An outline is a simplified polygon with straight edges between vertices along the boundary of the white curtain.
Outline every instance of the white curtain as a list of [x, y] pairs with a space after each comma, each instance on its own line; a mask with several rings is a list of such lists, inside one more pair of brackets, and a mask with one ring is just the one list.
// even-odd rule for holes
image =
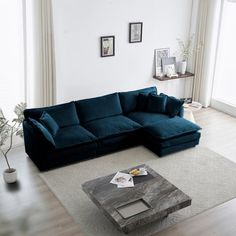
[[198, 0], [198, 11], [196, 29], [196, 47], [199, 47], [199, 49], [196, 53], [195, 58], [195, 76], [193, 88], [193, 100], [201, 103], [205, 107], [209, 107], [211, 99], [213, 82], [216, 52], [218, 36], [221, 4], [221, 0]]
[[56, 88], [55, 79], [55, 61], [54, 44], [53, 27], [52, 4], [51, 0], [25, 0], [26, 37], [27, 59], [27, 98], [29, 106], [33, 107], [44, 106], [49, 106], [55, 104], [55, 92]]

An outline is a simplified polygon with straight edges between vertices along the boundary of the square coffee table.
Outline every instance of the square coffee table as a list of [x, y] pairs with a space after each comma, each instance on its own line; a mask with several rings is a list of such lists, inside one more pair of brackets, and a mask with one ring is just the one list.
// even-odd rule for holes
[[147, 169], [148, 175], [134, 177], [134, 187], [128, 188], [119, 188], [115, 185], [110, 183], [111, 179], [114, 177], [115, 173], [107, 176], [98, 178], [84, 183], [82, 186], [83, 190], [91, 199], [114, 224], [117, 228], [125, 233], [129, 233], [130, 232], [138, 227], [142, 226], [154, 221], [160, 220], [167, 216], [171, 213], [188, 206], [191, 205], [191, 198], [152, 169], [146, 165], [141, 165], [120, 172], [126, 173], [135, 168], [145, 167]]

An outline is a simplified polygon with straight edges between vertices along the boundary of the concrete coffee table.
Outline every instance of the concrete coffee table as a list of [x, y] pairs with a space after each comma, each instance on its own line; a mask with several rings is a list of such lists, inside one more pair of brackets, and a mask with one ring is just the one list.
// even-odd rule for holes
[[184, 193], [179, 189], [157, 173], [147, 165], [141, 165], [120, 172], [127, 173], [132, 169], [143, 167], [147, 168], [148, 175], [134, 177], [134, 187], [130, 188], [117, 188], [117, 186], [110, 183], [115, 173], [110, 175], [92, 180], [81, 185], [84, 191], [91, 199], [115, 225], [120, 230], [126, 233], [130, 232], [138, 227], [142, 226], [154, 221], [160, 220], [167, 216], [171, 213], [188, 206], [191, 205], [191, 198]]

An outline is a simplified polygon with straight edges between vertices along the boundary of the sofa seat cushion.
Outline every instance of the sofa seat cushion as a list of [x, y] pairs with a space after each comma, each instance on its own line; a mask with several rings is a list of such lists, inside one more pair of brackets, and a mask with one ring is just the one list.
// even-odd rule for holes
[[59, 130], [54, 138], [55, 143], [56, 145], [56, 149], [67, 148], [65, 147], [70, 147], [87, 143], [97, 140], [97, 138], [87, 130], [81, 126], [79, 125], [74, 125], [76, 126], [72, 126], [61, 128]]
[[122, 115], [117, 115], [119, 116], [114, 116], [96, 120], [84, 124], [84, 127], [87, 129], [97, 137], [99, 138], [103, 138], [117, 135], [122, 134], [136, 130], [141, 128], [141, 126], [137, 123], [126, 117]]
[[128, 114], [127, 113], [127, 118], [128, 117], [138, 123], [142, 125], [142, 126], [146, 126], [159, 121], [163, 120], [170, 119], [168, 115], [164, 114], [155, 113], [143, 112], [133, 112]]
[[123, 113], [127, 114], [128, 113], [132, 112], [136, 110], [137, 106], [138, 97], [139, 93], [146, 94], [157, 94], [157, 90], [156, 87], [150, 87], [146, 88], [133, 91], [125, 92], [121, 92], [119, 93], [120, 101], [123, 111]]
[[183, 118], [177, 117], [173, 117], [175, 118], [166, 119], [152, 124], [145, 127], [145, 131], [149, 133], [154, 137], [158, 139], [165, 140], [183, 135], [192, 133], [196, 132], [201, 129], [199, 126]]
[[85, 123], [94, 120], [112, 116], [122, 114], [122, 110], [118, 94], [116, 93], [112, 93], [114, 94], [109, 94], [107, 95], [94, 98], [86, 99], [78, 101], [76, 103], [77, 112], [79, 115], [81, 122]]

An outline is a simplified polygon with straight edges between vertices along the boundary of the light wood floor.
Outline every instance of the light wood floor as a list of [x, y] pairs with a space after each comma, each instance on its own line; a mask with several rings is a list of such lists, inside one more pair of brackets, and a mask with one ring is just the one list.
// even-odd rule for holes
[[[15, 148], [10, 155], [10, 161], [13, 167], [16, 167], [19, 173], [19, 182], [15, 185], [6, 185], [3, 181], [2, 176], [0, 176], [0, 236], [7, 236], [14, 235], [19, 236], [23, 235], [64, 236], [70, 236], [74, 235], [81, 236], [85, 236], [80, 230], [79, 226], [74, 223], [73, 220], [47, 186], [38, 175], [38, 171], [28, 158], [25, 158], [25, 154], [22, 152], [22, 148]], [[228, 202], [189, 219], [174, 226], [162, 232], [155, 235], [156, 236], [208, 236], [212, 235], [223, 236], [236, 236], [236, 199]], [[236, 119], [223, 113], [217, 111], [209, 108], [194, 112], [195, 121], [203, 128], [202, 132], [201, 145], [205, 146], [236, 162]], [[0, 157], [0, 173], [5, 168], [5, 164]]]

